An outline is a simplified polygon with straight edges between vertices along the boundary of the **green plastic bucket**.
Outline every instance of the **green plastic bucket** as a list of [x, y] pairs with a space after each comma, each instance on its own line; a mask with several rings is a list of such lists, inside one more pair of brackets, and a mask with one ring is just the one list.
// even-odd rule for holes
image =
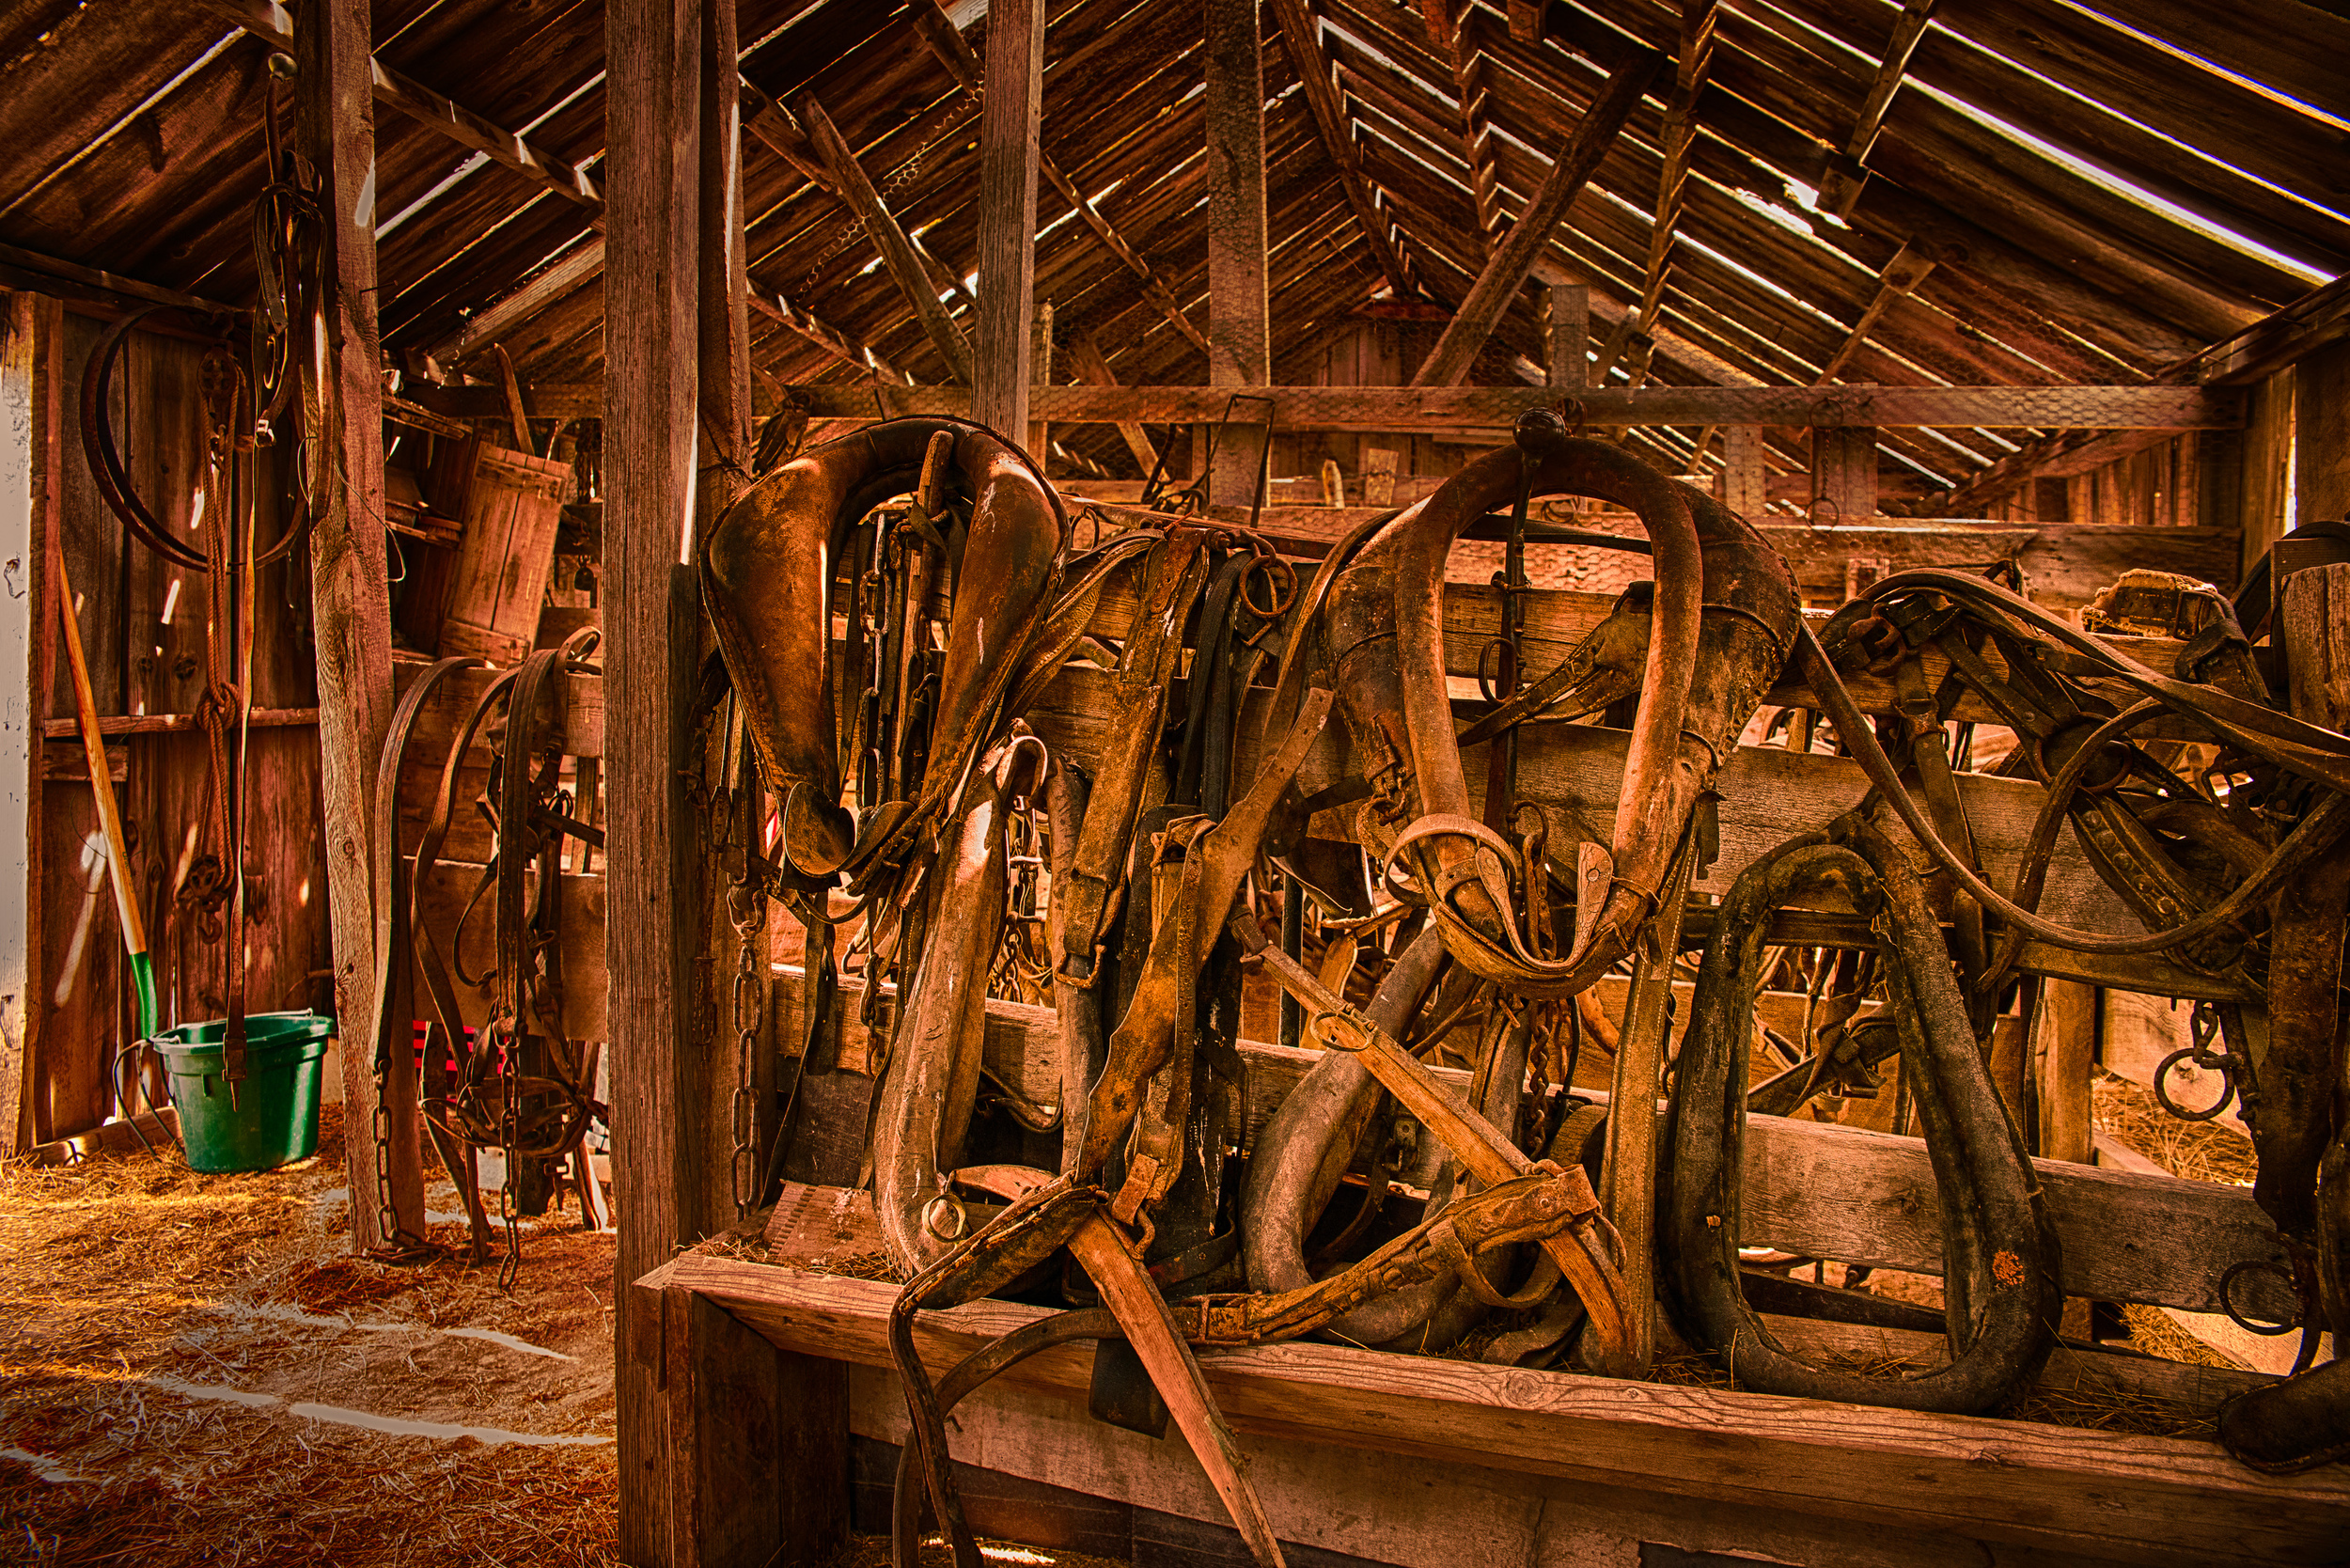
[[336, 1022], [326, 1015], [305, 1011], [251, 1014], [246, 1016], [246, 1075], [236, 1088], [233, 1106], [228, 1086], [223, 1078], [225, 1021], [213, 1020], [181, 1026], [157, 1034], [153, 1043], [164, 1058], [189, 1165], [197, 1171], [227, 1172], [268, 1169], [312, 1154], [317, 1147], [322, 1060]]

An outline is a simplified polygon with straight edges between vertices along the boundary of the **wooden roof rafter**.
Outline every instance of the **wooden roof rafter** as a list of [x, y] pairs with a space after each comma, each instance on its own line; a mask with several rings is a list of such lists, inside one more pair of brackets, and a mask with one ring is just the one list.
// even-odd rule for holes
[[1390, 289], [1398, 298], [1415, 297], [1419, 291], [1410, 271], [1403, 243], [1362, 170], [1341, 99], [1335, 68], [1320, 43], [1320, 25], [1308, 0], [1266, 0], [1296, 73], [1321, 144], [1336, 168], [1350, 211]]
[[1842, 159], [1832, 164], [1819, 193], [1822, 207], [1841, 218], [1848, 217], [1865, 179], [1868, 156], [1883, 128], [1885, 118], [1903, 82], [1912, 55], [1924, 34], [1940, 0], [1904, 0], [1878, 65], [1875, 76], [1855, 119], [1854, 130], [1842, 148]]
[[[603, 202], [600, 189], [583, 164], [566, 162], [541, 151], [520, 135], [495, 124], [449, 99], [371, 59], [369, 65], [376, 102], [582, 207], [600, 219]], [[292, 16], [275, 0], [200, 0], [201, 4], [281, 52], [290, 53], [295, 46]]]

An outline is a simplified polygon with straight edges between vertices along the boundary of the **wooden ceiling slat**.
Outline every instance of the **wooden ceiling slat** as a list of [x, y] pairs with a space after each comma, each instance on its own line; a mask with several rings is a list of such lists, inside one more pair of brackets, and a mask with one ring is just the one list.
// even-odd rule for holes
[[[2068, 93], [1944, 28], [1929, 29], [1909, 65], [1909, 76], [1971, 104], [1993, 106], [2005, 118], [2202, 218], [2326, 271], [2350, 269], [2350, 218], [2294, 199], [2228, 165], [2202, 159], [2104, 107]], [[1883, 9], [1872, 0], [1777, 0], [1787, 12], [1856, 48], [1865, 47], [1866, 27]]]
[[[2028, 0], [1946, 0], [1936, 24], [2247, 172], [2322, 206], [2337, 205], [2350, 187], [2350, 140], [2326, 122], [2239, 86], [2068, 8]], [[2264, 24], [2257, 15], [2236, 15], [2232, 24], [2252, 29]]]
[[[0, 142], [9, 152], [0, 163], [0, 224], [17, 235], [15, 206], [27, 192], [50, 180], [48, 190], [90, 182], [84, 169], [57, 173], [232, 31], [218, 19], [181, 6], [89, 6], [57, 20], [43, 41], [34, 33], [25, 51], [0, 63]], [[154, 123], [172, 109], [168, 99], [118, 132], [114, 143], [151, 144]], [[217, 59], [193, 84], [182, 84], [174, 96], [184, 95], [223, 68]], [[164, 170], [150, 166], [137, 184], [149, 182]], [[254, 46], [239, 43], [228, 52], [241, 57]], [[102, 192], [108, 199], [126, 194], [117, 187]]]
[[2255, 19], [2226, 7], [2183, 0], [2086, 0], [2085, 7], [2206, 61], [2343, 119], [2350, 119], [2350, 85], [2341, 67], [2350, 56], [2350, 19], [2298, 0], [2262, 0]]

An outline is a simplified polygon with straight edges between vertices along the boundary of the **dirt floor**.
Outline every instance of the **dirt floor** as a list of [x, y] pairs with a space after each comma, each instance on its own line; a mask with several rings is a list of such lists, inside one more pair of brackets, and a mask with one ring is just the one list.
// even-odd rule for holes
[[[348, 1207], [338, 1108], [328, 1106], [318, 1155], [269, 1173], [214, 1177], [190, 1171], [174, 1149], [49, 1169], [0, 1165], [0, 1564], [309, 1565], [608, 1564], [617, 1561], [612, 1357], [613, 1238], [556, 1215], [528, 1226], [514, 1291], [449, 1259], [401, 1268], [348, 1256]], [[2145, 1090], [2104, 1077], [2097, 1088], [2097, 1123], [2182, 1175], [2248, 1182], [2249, 1145], [2225, 1128], [2184, 1125], [2154, 1113]], [[2130, 1324], [2141, 1348], [2180, 1359], [2223, 1359], [2151, 1312]], [[437, 1180], [427, 1189], [434, 1240], [455, 1247], [464, 1233], [454, 1188]], [[996, 1560], [1076, 1568], [1089, 1559], [998, 1547]], [[882, 1541], [854, 1541], [840, 1563], [875, 1568], [888, 1560]]]
[[[494, 1270], [466, 1271], [451, 1261], [397, 1268], [347, 1256], [349, 1214], [339, 1121], [330, 1105], [318, 1155], [269, 1173], [215, 1177], [190, 1172], [175, 1150], [55, 1168], [0, 1168], [0, 1563], [210, 1564], [605, 1563], [615, 1560], [610, 1238], [552, 1217], [524, 1231], [524, 1264], [511, 1295], [497, 1290]], [[462, 1241], [454, 1189], [443, 1180], [428, 1189], [434, 1241]]]
[[[606, 1565], [618, 1562], [612, 1355], [613, 1236], [578, 1230], [575, 1213], [526, 1225], [514, 1291], [450, 1259], [401, 1268], [351, 1257], [339, 1107], [328, 1105], [317, 1155], [268, 1173], [223, 1176], [191, 1172], [175, 1149], [48, 1169], [0, 1164], [0, 1564], [342, 1568]], [[454, 1187], [436, 1180], [427, 1189], [432, 1240], [456, 1247], [465, 1233]], [[1007, 1563], [1080, 1568], [1093, 1560], [998, 1545], [988, 1555]], [[841, 1554], [840, 1568], [881, 1568], [885, 1543], [858, 1538]], [[925, 1563], [951, 1561], [942, 1543], [925, 1552]]]

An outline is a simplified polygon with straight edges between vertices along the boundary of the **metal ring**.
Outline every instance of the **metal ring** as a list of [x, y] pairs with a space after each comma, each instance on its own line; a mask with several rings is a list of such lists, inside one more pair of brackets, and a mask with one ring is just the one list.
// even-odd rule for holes
[[[1371, 1035], [1362, 1021], [1334, 1011], [1315, 1013], [1307, 1023], [1306, 1033], [1324, 1048], [1357, 1053], [1367, 1050], [1371, 1043]], [[1343, 1043], [1333, 1036], [1340, 1027], [1347, 1031], [1353, 1036], [1351, 1043]]]
[[[1239, 586], [1239, 595], [1245, 607], [1261, 619], [1274, 621], [1286, 614], [1294, 604], [1298, 588], [1295, 569], [1279, 556], [1260, 551], [1255, 556], [1252, 564], [1242, 575]], [[1248, 585], [1261, 570], [1276, 585], [1271, 607], [1259, 605], [1250, 595]], [[1284, 577], [1287, 583], [1285, 589], [1278, 586]]]
[[2231, 1299], [2231, 1287], [2238, 1276], [2249, 1271], [2265, 1271], [2277, 1275], [2297, 1290], [2297, 1282], [2289, 1269], [2272, 1260], [2244, 1260], [2231, 1266], [2221, 1276], [2217, 1294], [2223, 1311], [2236, 1325], [2255, 1335], [2276, 1338], [2302, 1326], [2298, 1319], [2284, 1324], [2264, 1325], [2248, 1320]]
[[[961, 1240], [968, 1231], [968, 1216], [964, 1205], [951, 1197], [942, 1195], [924, 1207], [923, 1215], [924, 1227], [934, 1236], [943, 1241], [952, 1242]], [[942, 1211], [952, 1218], [952, 1230], [948, 1229], [941, 1221]]]
[[[2172, 1052], [2163, 1059], [2153, 1075], [2153, 1089], [2159, 1104], [2170, 1116], [2190, 1122], [2203, 1122], [2216, 1119], [2236, 1098], [2236, 1086], [2232, 1065], [2226, 1057], [2216, 1057], [2201, 1047], [2192, 1045]], [[2222, 1074], [2225, 1088], [2221, 1096], [2209, 1106], [2199, 1110], [2184, 1109], [2172, 1100], [2167, 1087], [2167, 1078], [2177, 1063], [2184, 1059], [2192, 1059], [2197, 1067], [2217, 1071]]]

